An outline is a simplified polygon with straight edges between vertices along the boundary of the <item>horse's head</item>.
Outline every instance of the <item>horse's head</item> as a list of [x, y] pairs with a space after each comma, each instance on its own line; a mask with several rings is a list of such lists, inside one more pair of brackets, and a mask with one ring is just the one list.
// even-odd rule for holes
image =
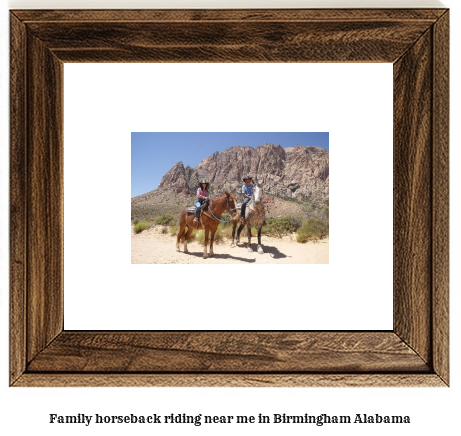
[[262, 181], [257, 180], [254, 187], [254, 191], [253, 193], [254, 197], [254, 201], [255, 205], [257, 205], [261, 204], [262, 200], [263, 191], [263, 187], [265, 179], [264, 180], [264, 177]]
[[236, 207], [236, 203], [237, 199], [236, 195], [232, 193], [226, 192], [227, 199], [226, 208], [227, 212], [232, 216], [237, 212]]

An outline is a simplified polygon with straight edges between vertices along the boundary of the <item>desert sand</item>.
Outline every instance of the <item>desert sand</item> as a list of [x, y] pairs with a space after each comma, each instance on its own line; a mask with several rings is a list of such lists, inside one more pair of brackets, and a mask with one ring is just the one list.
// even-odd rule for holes
[[176, 252], [176, 236], [161, 233], [161, 227], [154, 227], [137, 234], [131, 233], [131, 264], [245, 264], [249, 263], [266, 264], [329, 264], [329, 240], [325, 239], [318, 242], [310, 242], [302, 244], [297, 242], [295, 235], [287, 236], [281, 238], [262, 236], [263, 255], [256, 252], [257, 244], [257, 237], [252, 237], [252, 252], [247, 252], [247, 237], [242, 235], [240, 246], [232, 248], [230, 239], [218, 244], [214, 243], [214, 256], [203, 260], [203, 244], [196, 241], [188, 242], [188, 254], [183, 252], [183, 244], [180, 243], [180, 252]]

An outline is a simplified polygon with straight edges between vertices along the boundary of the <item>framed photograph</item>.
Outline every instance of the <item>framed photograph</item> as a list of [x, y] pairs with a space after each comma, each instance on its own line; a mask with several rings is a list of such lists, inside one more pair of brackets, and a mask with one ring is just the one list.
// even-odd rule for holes
[[[329, 132], [131, 132], [131, 224], [133, 231], [131, 238], [131, 264], [174, 264], [178, 263], [199, 264], [327, 264], [329, 259]], [[209, 108], [220, 106], [202, 98], [206, 107], [198, 110], [201, 117], [209, 118]], [[227, 114], [220, 110], [219, 116], [237, 122], [233, 109]], [[245, 77], [251, 87], [258, 78]], [[237, 92], [237, 103], [247, 92]], [[241, 87], [242, 81], [234, 79], [235, 87]], [[172, 236], [177, 250], [171, 251]], [[205, 73], [210, 64], [201, 64]], [[275, 105], [267, 104], [270, 111]], [[254, 119], [258, 111], [252, 110]], [[259, 102], [253, 93], [251, 98]], [[207, 78], [208, 74], [198, 73]]]
[[[445, 9], [305, 9], [301, 10], [20, 10], [10, 12], [11, 31], [10, 294], [10, 386], [449, 386], [449, 217], [448, 206], [449, 11]], [[393, 329], [376, 331], [348, 329], [318, 330], [298, 328], [264, 329], [178, 329], [170, 328], [123, 330], [106, 329], [74, 330], [64, 328], [65, 296], [64, 259], [64, 76], [65, 64], [77, 63], [190, 64], [232, 64], [391, 63], [393, 70], [393, 292]]]

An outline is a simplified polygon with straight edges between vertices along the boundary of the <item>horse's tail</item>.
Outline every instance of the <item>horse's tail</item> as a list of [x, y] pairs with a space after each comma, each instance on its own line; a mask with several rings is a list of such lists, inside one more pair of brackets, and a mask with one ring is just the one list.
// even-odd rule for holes
[[179, 223], [178, 240], [181, 240], [179, 241], [184, 242], [185, 238], [186, 227], [187, 225], [186, 221], [187, 217], [186, 209], [184, 209], [181, 214], [179, 219]]

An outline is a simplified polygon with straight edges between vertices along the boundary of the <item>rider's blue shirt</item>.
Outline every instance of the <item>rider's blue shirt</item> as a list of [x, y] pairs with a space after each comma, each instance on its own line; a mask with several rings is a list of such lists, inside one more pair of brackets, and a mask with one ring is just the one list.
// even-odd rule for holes
[[[244, 184], [242, 187], [242, 194], [245, 194], [252, 197], [254, 186], [253, 184], [248, 185]], [[249, 201], [251, 199], [244, 197], [243, 200], [245, 203]]]

